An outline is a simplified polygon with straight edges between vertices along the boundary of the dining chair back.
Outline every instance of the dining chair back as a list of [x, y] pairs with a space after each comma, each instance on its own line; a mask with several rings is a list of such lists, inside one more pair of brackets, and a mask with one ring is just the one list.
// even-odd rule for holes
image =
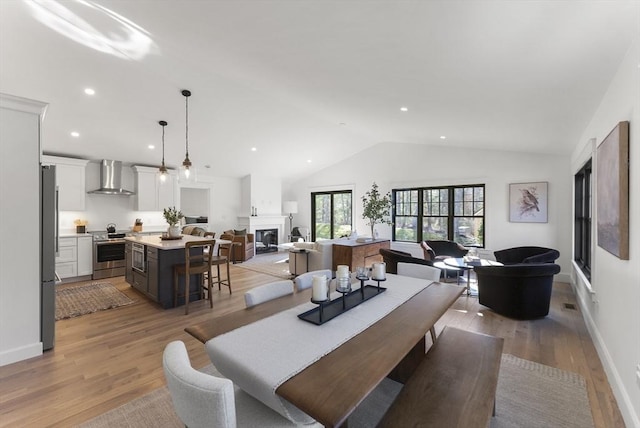
[[441, 270], [435, 267], [430, 266], [411, 263], [399, 262], [397, 265], [397, 274], [400, 275], [429, 280], [431, 281], [438, 282], [440, 279], [441, 274]]
[[215, 377], [195, 370], [191, 365], [186, 347], [182, 341], [173, 341], [166, 346], [163, 355], [163, 369], [175, 411], [179, 419], [187, 426], [192, 428], [209, 426], [222, 427], [236, 427], [236, 413], [233, 382], [228, 379]]
[[[208, 295], [211, 309], [213, 306], [211, 288], [212, 290], [212, 284], [211, 270], [213, 249], [215, 245], [215, 240], [205, 240], [201, 241], [192, 241], [185, 243], [185, 264], [176, 264], [173, 269], [174, 275], [174, 306], [176, 306], [179, 297], [184, 297], [185, 303], [185, 314], [188, 314], [188, 308], [190, 296], [197, 293], [202, 297], [202, 288], [203, 284], [199, 283], [196, 291], [192, 291], [190, 285], [190, 276], [196, 274], [206, 274], [207, 278], [207, 285]], [[179, 294], [179, 275], [185, 275], [185, 286], [183, 295]]]
[[283, 280], [270, 283], [255, 287], [246, 292], [244, 296], [246, 307], [251, 307], [289, 294], [293, 294], [293, 281], [289, 280]]
[[318, 270], [304, 273], [296, 277], [294, 280], [296, 287], [296, 291], [300, 291], [312, 287], [313, 276], [326, 276], [329, 281], [333, 277], [331, 269], [324, 269], [322, 270]]
[[[231, 380], [202, 372], [194, 369], [191, 364], [185, 344], [181, 341], [173, 341], [166, 346], [163, 355], [163, 368], [169, 391], [175, 412], [182, 423], [190, 428], [209, 428], [264, 427], [281, 428], [298, 426], [235, 386]], [[319, 428], [320, 424], [314, 424], [311, 428]]]

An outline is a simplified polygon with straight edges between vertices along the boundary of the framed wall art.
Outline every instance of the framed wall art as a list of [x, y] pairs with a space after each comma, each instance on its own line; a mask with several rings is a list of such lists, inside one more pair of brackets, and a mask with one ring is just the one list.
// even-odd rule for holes
[[517, 183], [509, 184], [509, 222], [521, 222], [544, 223], [548, 221], [547, 207], [548, 193], [548, 182], [530, 182], [526, 183]]
[[596, 163], [596, 183], [597, 231], [597, 245], [623, 260], [629, 260], [629, 121], [619, 122], [615, 127], [597, 148]]

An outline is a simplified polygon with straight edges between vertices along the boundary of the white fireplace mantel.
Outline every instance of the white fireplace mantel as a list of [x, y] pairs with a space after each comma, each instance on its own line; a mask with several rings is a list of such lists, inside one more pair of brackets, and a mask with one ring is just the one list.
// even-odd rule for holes
[[252, 216], [238, 217], [238, 224], [240, 228], [246, 228], [248, 233], [255, 233], [256, 230], [269, 229], [278, 229], [278, 243], [285, 243], [288, 232], [285, 232], [285, 220], [289, 217], [280, 215], [261, 215], [259, 216]]

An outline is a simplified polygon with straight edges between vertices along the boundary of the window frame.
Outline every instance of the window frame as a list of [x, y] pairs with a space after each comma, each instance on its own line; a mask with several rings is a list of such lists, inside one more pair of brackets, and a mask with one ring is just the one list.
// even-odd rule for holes
[[316, 242], [316, 195], [327, 195], [331, 196], [330, 200], [331, 205], [330, 222], [330, 234], [332, 238], [328, 239], [335, 239], [334, 236], [334, 196], [338, 194], [349, 194], [351, 201], [351, 215], [350, 222], [351, 230], [353, 230], [353, 215], [354, 211], [353, 190], [349, 189], [344, 189], [340, 190], [331, 190], [311, 192], [311, 241]]
[[[446, 218], [447, 230], [447, 234], [451, 240], [455, 241], [455, 218], [482, 218], [481, 239], [482, 244], [473, 245], [483, 249], [485, 245], [486, 205], [486, 188], [485, 184], [466, 184], [464, 185], [455, 185], [401, 188], [392, 190], [392, 240], [399, 242], [414, 242], [418, 243], [424, 240], [423, 231], [425, 223], [425, 218], [429, 217], [434, 218]], [[457, 190], [462, 190], [464, 195], [464, 189], [473, 188], [475, 193], [475, 188], [482, 188], [482, 215], [464, 215], [464, 213], [457, 215], [455, 209], [456, 202], [464, 204], [464, 196], [462, 201], [456, 201], [455, 194]], [[438, 204], [446, 204], [446, 215], [426, 215], [425, 204], [425, 193], [435, 191], [441, 193], [443, 190], [447, 192], [447, 202], [438, 202]], [[418, 200], [417, 203], [417, 214], [409, 216], [405, 215], [397, 216], [397, 202], [399, 197], [399, 193], [410, 192], [417, 191]], [[396, 235], [396, 217], [408, 218], [416, 218], [416, 240], [399, 240]], [[470, 202], [476, 203], [475, 199]], [[439, 209], [438, 213], [444, 211]]]
[[593, 241], [592, 223], [593, 215], [593, 174], [592, 159], [590, 158], [574, 175], [574, 253], [573, 257], [574, 261], [588, 280], [591, 280], [591, 261]]

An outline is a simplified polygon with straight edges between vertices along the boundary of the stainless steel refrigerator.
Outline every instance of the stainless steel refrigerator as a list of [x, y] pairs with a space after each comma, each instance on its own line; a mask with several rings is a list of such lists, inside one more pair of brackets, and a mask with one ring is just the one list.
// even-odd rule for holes
[[58, 248], [58, 201], [55, 166], [41, 166], [41, 185], [40, 193], [41, 197], [40, 228], [40, 234], [41, 264], [40, 268], [41, 276], [41, 340], [43, 344], [43, 350], [48, 350], [53, 348], [55, 340], [55, 285], [56, 281], [55, 264], [55, 259]]

